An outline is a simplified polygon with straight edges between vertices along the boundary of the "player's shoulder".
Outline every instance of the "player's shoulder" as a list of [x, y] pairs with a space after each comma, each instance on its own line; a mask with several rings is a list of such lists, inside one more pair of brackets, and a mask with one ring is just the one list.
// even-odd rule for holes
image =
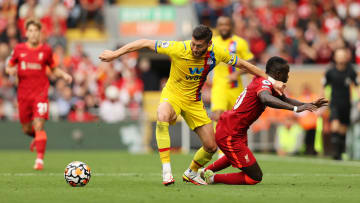
[[232, 36], [233, 41], [236, 41], [240, 46], [243, 45], [247, 45], [248, 43], [245, 39], [239, 36], [235, 35]]
[[46, 43], [43, 43], [42, 45], [42, 49], [47, 51], [51, 51], [52, 49], [50, 45]]
[[222, 41], [222, 39], [220, 35], [216, 35], [218, 36], [214, 36], [212, 39], [212, 40], [214, 43], [218, 43]]
[[267, 86], [272, 87], [272, 83], [267, 79], [263, 77], [257, 76], [255, 76], [252, 81], [252, 84], [258, 86]]
[[19, 43], [15, 45], [14, 49], [18, 49], [16, 50], [21, 49], [26, 49], [26, 47], [27, 47], [25, 42], [21, 43]]

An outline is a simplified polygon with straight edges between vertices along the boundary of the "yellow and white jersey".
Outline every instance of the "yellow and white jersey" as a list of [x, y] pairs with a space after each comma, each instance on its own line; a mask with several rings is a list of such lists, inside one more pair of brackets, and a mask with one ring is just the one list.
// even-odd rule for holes
[[166, 90], [170, 91], [181, 98], [193, 101], [201, 101], [201, 89], [204, 84], [208, 74], [215, 66], [221, 62], [234, 66], [237, 62], [237, 56], [228, 52], [224, 48], [220, 47], [214, 43], [209, 48], [207, 52], [201, 57], [193, 57], [190, 45], [190, 40], [188, 41], [156, 41], [155, 50], [158, 53], [168, 55], [171, 59], [171, 66], [170, 75], [165, 88]]
[[[213, 43], [224, 48], [229, 52], [232, 54], [235, 54], [240, 58], [244, 60], [250, 60], [253, 58], [253, 54], [250, 52], [249, 47], [247, 41], [242, 38], [235, 35], [225, 40], [224, 41], [220, 35], [213, 38]], [[242, 90], [242, 82], [240, 76], [238, 80], [230, 83], [228, 77], [231, 73], [235, 71], [235, 67], [233, 66], [222, 63], [218, 65], [217, 65], [214, 71], [213, 81], [213, 85], [216, 86], [221, 86], [221, 88], [235, 88], [240, 87]]]

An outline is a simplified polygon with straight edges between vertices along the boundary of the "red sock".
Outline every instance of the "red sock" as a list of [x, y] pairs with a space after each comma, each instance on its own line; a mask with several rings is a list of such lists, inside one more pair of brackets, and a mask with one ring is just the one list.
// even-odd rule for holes
[[35, 134], [35, 144], [37, 152], [37, 158], [42, 159], [44, 158], [45, 150], [46, 150], [47, 136], [45, 131], [43, 130], [41, 131], [36, 131]]
[[231, 164], [230, 162], [225, 155], [223, 156], [219, 159], [214, 162], [208, 166], [207, 166], [205, 170], [209, 170], [209, 169], [213, 171], [214, 172], [216, 172], [226, 168], [230, 166]]
[[220, 183], [234, 185], [254, 185], [260, 182], [252, 179], [243, 172], [238, 172], [240, 173], [236, 173], [218, 174], [214, 175], [214, 183]]

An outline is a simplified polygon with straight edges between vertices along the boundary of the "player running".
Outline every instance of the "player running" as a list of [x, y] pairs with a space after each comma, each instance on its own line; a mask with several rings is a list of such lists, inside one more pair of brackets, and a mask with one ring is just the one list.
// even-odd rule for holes
[[[203, 146], [196, 153], [190, 167], [183, 173], [183, 180], [191, 182], [198, 185], [202, 185], [206, 184], [197, 173], [200, 168], [210, 161], [217, 148], [214, 137], [214, 132], [211, 121], [206, 112], [201, 97], [201, 89], [206, 79], [208, 74], [218, 63], [223, 62], [240, 68], [244, 68], [250, 73], [266, 78], [269, 78], [262, 70], [230, 53], [212, 43], [212, 31], [207, 26], [199, 25], [193, 30], [192, 39], [188, 41], [158, 41], [143, 39], [132, 42], [115, 51], [105, 50], [99, 57], [102, 61], [109, 62], [120, 56], [130, 52], [145, 48], [151, 49], [157, 53], [169, 55], [171, 59], [171, 66], [170, 75], [165, 87], [162, 91], [160, 102], [157, 113], [156, 136], [157, 143], [163, 170], [163, 185], [174, 184], [174, 179], [171, 171], [170, 158], [170, 146], [169, 125], [175, 123], [180, 113], [190, 128], [196, 132], [202, 142]], [[274, 83], [274, 87], [280, 92], [284, 89], [284, 84], [269, 77], [270, 80]]]
[[53, 74], [64, 79], [67, 82], [71, 83], [72, 77], [61, 70], [54, 67], [53, 57], [51, 48], [47, 44], [43, 44], [40, 42], [42, 25], [38, 22], [34, 20], [28, 20], [25, 25], [27, 42], [18, 44], [14, 49], [8, 64], [6, 71], [9, 75], [18, 76], [18, 87], [17, 94], [19, 114], [21, 124], [24, 133], [34, 138], [30, 145], [30, 150], [33, 151], [36, 147], [37, 155], [34, 167], [35, 170], [42, 170], [43, 168], [44, 160], [43, 162], [46, 147], [47, 137], [44, 127], [45, 122], [48, 118], [49, 103], [48, 102], [48, 91], [49, 83], [46, 72], [47, 65], [49, 66]]
[[[212, 83], [211, 96], [211, 107], [212, 115], [211, 117], [214, 122], [215, 127], [221, 115], [224, 111], [231, 110], [234, 105], [236, 100], [239, 95], [243, 90], [243, 86], [241, 78], [241, 74], [245, 73], [245, 71], [237, 69], [234, 66], [222, 63], [221, 63], [214, 68], [214, 74]], [[238, 36], [233, 34], [233, 29], [234, 23], [231, 17], [225, 16], [220, 16], [217, 21], [217, 29], [220, 35], [213, 38], [213, 43], [217, 45], [221, 46], [225, 48], [232, 54], [236, 54], [240, 58], [248, 61], [253, 59], [253, 54], [250, 52], [248, 44], [244, 39]], [[219, 157], [224, 155], [219, 149]], [[218, 95], [222, 95], [221, 97]]]
[[[293, 110], [295, 112], [301, 112], [306, 110], [310, 111], [314, 111], [323, 106], [327, 106], [328, 102], [323, 97], [311, 103], [303, 103], [286, 97], [285, 95], [281, 96], [275, 92], [272, 83], [263, 77], [255, 77], [238, 98], [232, 110], [222, 114], [217, 125], [215, 137], [218, 147], [223, 151], [225, 155], [201, 171], [201, 176], [205, 179], [208, 184], [219, 183], [239, 185], [251, 185], [259, 183], [262, 179], [262, 172], [254, 156], [247, 145], [247, 131], [252, 123], [260, 116], [267, 106], [279, 109]], [[271, 57], [266, 64], [266, 72], [269, 76], [286, 83], [288, 79], [289, 67], [287, 61], [279, 57]], [[222, 174], [215, 174], [213, 173], [224, 169], [231, 165], [243, 172]]]

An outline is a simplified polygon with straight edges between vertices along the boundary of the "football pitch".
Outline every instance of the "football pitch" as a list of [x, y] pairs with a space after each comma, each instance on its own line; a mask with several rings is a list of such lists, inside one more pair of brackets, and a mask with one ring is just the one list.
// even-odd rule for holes
[[[192, 154], [187, 155], [177, 154], [172, 155], [172, 166], [176, 182], [175, 185], [166, 187], [161, 184], [161, 165], [157, 154], [133, 155], [119, 151], [48, 151], [45, 160], [45, 168], [42, 172], [32, 170], [35, 154], [27, 151], [18, 151], [2, 150], [0, 154], [1, 165], [0, 170], [0, 203], [15, 202], [120, 202], [183, 202], [284, 202], [288, 203], [299, 202], [360, 202], [360, 162], [338, 162], [326, 159], [297, 157], [279, 157], [272, 155], [255, 154], [264, 174], [263, 182], [254, 186], [244, 186], [218, 185], [198, 186], [182, 182], [181, 176], [192, 158]], [[89, 184], [81, 188], [70, 187], [64, 180], [63, 172], [67, 164], [75, 160], [83, 161], [92, 168], [92, 176]], [[226, 172], [237, 172], [235, 168], [230, 168]]]

